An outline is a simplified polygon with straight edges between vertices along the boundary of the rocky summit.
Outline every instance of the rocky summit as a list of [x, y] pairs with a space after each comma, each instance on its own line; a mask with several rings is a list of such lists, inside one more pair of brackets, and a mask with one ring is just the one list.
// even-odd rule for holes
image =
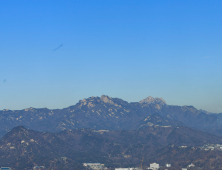
[[140, 101], [139, 103], [154, 104], [166, 105], [166, 102], [161, 98], [154, 98], [150, 96]]

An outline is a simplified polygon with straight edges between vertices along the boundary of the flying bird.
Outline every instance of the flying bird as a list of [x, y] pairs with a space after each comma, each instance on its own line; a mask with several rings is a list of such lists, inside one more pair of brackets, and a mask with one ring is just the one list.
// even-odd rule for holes
[[64, 45], [62, 44], [60, 45], [56, 48], [52, 51], [55, 51], [59, 49]]

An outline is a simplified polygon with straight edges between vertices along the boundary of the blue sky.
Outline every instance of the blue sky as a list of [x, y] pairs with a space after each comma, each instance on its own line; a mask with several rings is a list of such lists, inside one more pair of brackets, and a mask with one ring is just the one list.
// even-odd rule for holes
[[[126, 0], [96, 0], [92, 1], [88, 0], [78, 1], [68, 0], [64, 1], [60, 0], [25, 0], [21, 1], [11, 0], [0, 0], [0, 7], [0, 97], [0, 109], [22, 109], [30, 107], [40, 108], [45, 107], [52, 109], [61, 108], [76, 104], [79, 100], [93, 96], [107, 95], [120, 98], [129, 102], [139, 101], [149, 96], [161, 97], [170, 105], [192, 105], [197, 108], [217, 113], [222, 112], [222, 30], [222, 1], [196, 0], [177, 1], [153, 0], [142, 0], [138, 1]], [[62, 47], [54, 51], [58, 46]]]

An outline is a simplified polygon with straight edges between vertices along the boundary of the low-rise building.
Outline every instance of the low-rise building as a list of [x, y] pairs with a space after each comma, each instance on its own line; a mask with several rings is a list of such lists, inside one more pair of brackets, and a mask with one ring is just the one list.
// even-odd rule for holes
[[13, 170], [9, 167], [1, 167], [1, 169], [0, 170]]
[[84, 165], [87, 169], [94, 170], [107, 170], [108, 168], [103, 165], [105, 164], [97, 163], [83, 163], [83, 167]]
[[166, 167], [171, 167], [171, 164], [166, 164]]
[[159, 164], [155, 163], [154, 163], [150, 164], [150, 165], [149, 169], [154, 170], [160, 169], [159, 168]]
[[130, 167], [132, 168], [115, 168], [115, 170], [142, 170], [139, 168], [134, 168]]
[[207, 149], [212, 150], [214, 150], [216, 148], [212, 146], [208, 146]]
[[64, 161], [66, 161], [67, 157], [62, 157], [60, 158]]
[[133, 170], [133, 168], [115, 168], [115, 170]]
[[45, 166], [35, 166], [34, 165], [33, 170], [40, 170], [45, 169]]
[[189, 166], [188, 164], [188, 167], [195, 167], [195, 166], [192, 162]]

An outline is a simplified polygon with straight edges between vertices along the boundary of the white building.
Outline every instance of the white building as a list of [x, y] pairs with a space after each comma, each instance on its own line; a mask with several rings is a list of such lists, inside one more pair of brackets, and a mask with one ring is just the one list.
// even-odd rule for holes
[[208, 146], [207, 149], [212, 150], [216, 149], [212, 146]]
[[89, 169], [98, 170], [106, 170], [107, 168], [103, 165], [105, 164], [95, 163], [83, 163], [83, 167], [84, 166]]
[[192, 162], [189, 166], [188, 164], [188, 167], [195, 167], [195, 166]]
[[141, 170], [138, 168], [115, 168], [115, 170]]
[[171, 167], [171, 164], [166, 164], [166, 167]]
[[155, 163], [151, 163], [153, 164], [150, 164], [150, 169], [155, 170], [159, 169], [159, 164]]

